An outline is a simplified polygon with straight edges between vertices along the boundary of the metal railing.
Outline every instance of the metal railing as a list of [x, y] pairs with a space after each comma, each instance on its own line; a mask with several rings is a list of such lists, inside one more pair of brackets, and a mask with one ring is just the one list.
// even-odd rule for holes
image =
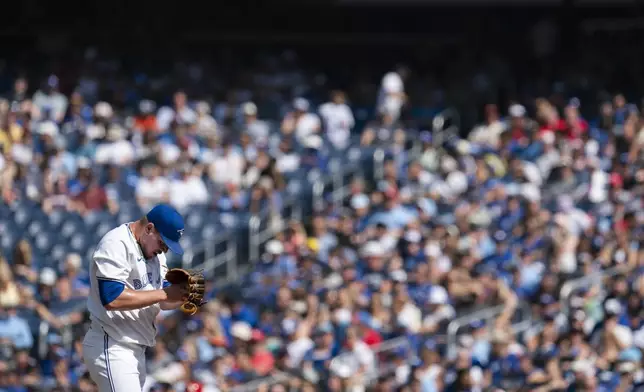
[[[470, 313], [455, 319], [448, 325], [446, 338], [447, 342], [447, 352], [448, 358], [454, 358], [457, 349], [459, 330], [475, 321], [484, 321], [487, 325], [491, 325], [494, 319], [504, 311], [506, 305], [498, 305]], [[623, 272], [623, 268], [615, 267], [605, 270], [599, 271], [590, 275], [571, 280], [564, 284], [560, 292], [560, 300], [563, 306], [561, 311], [568, 314], [570, 298], [576, 291], [598, 284], [603, 286], [605, 280]], [[390, 373], [395, 370], [395, 365], [379, 359], [387, 352], [410, 347], [411, 343], [407, 337], [400, 337], [385, 341], [372, 348], [376, 358], [376, 371], [367, 375], [365, 382], [370, 383], [382, 375]], [[520, 315], [520, 320], [512, 324], [511, 332], [515, 335], [531, 330], [539, 331], [543, 327], [543, 322], [532, 317], [530, 303], [522, 302], [517, 309]], [[281, 383], [287, 382], [295, 376], [282, 372], [278, 372], [273, 375], [233, 388], [232, 392], [248, 392], [257, 390], [262, 385], [270, 386]], [[333, 359], [333, 361], [341, 361], [354, 354], [351, 353], [343, 353]]]
[[[52, 329], [50, 323], [44, 320], [41, 320], [38, 326], [38, 333], [36, 342], [37, 346], [37, 352], [40, 358], [46, 358], [49, 350], [49, 334]], [[70, 323], [67, 323], [57, 330], [57, 331], [61, 338], [61, 345], [69, 352], [71, 352], [74, 344], [74, 335], [73, 331], [74, 325]], [[83, 312], [87, 310], [85, 301], [82, 301], [72, 308], [68, 310], [65, 315], [77, 312]]]
[[589, 275], [580, 277], [566, 282], [562, 287], [560, 293], [560, 301], [562, 304], [562, 311], [567, 317], [570, 313], [571, 303], [571, 297], [577, 292], [583, 289], [587, 289], [594, 286], [599, 285], [602, 290], [604, 287], [604, 283], [606, 279], [615, 276], [624, 272], [624, 266], [616, 266], [603, 270], [597, 271]]
[[[447, 354], [448, 358], [455, 358], [458, 342], [458, 334], [460, 330], [474, 322], [481, 321], [485, 322], [485, 325], [489, 326], [493, 325], [494, 320], [507, 308], [504, 304], [486, 308], [464, 315], [453, 320], [448, 324], [447, 331]], [[529, 302], [521, 302], [515, 311], [515, 315], [519, 312], [520, 319], [511, 325], [511, 332], [514, 334], [520, 333], [528, 329], [533, 323], [532, 313]], [[491, 332], [490, 328], [487, 332]]]
[[[494, 320], [504, 311], [506, 305], [498, 305], [467, 314], [453, 320], [447, 327], [447, 358], [454, 358], [457, 351], [459, 331], [474, 322], [483, 321], [488, 325], [492, 325]], [[575, 292], [598, 284], [602, 289], [606, 279], [624, 272], [623, 267], [615, 267], [604, 270], [566, 282], [562, 287], [560, 293], [560, 300], [562, 304], [562, 312], [568, 316], [570, 306], [570, 299]], [[543, 328], [543, 321], [533, 318], [531, 303], [521, 302], [516, 310], [519, 314], [519, 320], [512, 324], [511, 331], [514, 336], [532, 329], [537, 332]], [[410, 345], [408, 338], [396, 338], [382, 343], [373, 350], [377, 353], [403, 348]], [[372, 375], [374, 379], [392, 370], [382, 365], [378, 367], [378, 374]]]
[[[349, 162], [343, 162], [338, 158], [332, 158], [329, 164], [329, 173], [325, 176], [317, 170], [312, 170], [307, 176], [307, 180], [311, 186], [312, 192], [312, 205], [314, 212], [321, 211], [325, 204], [324, 195], [326, 190], [329, 197], [328, 201], [339, 207], [344, 199], [350, 194], [350, 184], [345, 184], [345, 179], [353, 177], [363, 170], [361, 163], [365, 153], [360, 146], [349, 147], [345, 154]], [[283, 216], [261, 230], [262, 222], [271, 217], [269, 212], [265, 211], [251, 216], [249, 221], [248, 256], [251, 263], [256, 262], [259, 258], [262, 246], [285, 228], [285, 220], [302, 221], [302, 212], [301, 201], [297, 198], [300, 189], [290, 189], [287, 193], [291, 196], [284, 202], [280, 216], [286, 210], [290, 211], [290, 216]], [[226, 264], [226, 282], [239, 276], [248, 265], [240, 266], [235, 259], [238, 255], [236, 251], [230, 250], [239, 245], [236, 237], [231, 244], [226, 246], [226, 251], [220, 254], [208, 254], [209, 249], [216, 249], [215, 245], [207, 244], [198, 247], [204, 251], [204, 262], [197, 266], [192, 260], [196, 252], [187, 252], [182, 261], [183, 265], [195, 268], [202, 268], [208, 271], [213, 268]], [[433, 125], [433, 133], [439, 135], [457, 133], [460, 125], [459, 113], [450, 107], [437, 115]], [[375, 181], [382, 179], [384, 174], [385, 150], [377, 147], [372, 153], [374, 176]], [[407, 164], [422, 154], [422, 144], [417, 137], [412, 140], [412, 147], [408, 150], [403, 164]], [[230, 241], [231, 232], [217, 240], [218, 242]], [[452, 119], [447, 129], [442, 129], [447, 119]], [[304, 185], [295, 183], [294, 188], [302, 187]], [[237, 272], [231, 272], [239, 267]]]
[[[339, 205], [345, 197], [349, 195], [350, 184], [345, 184], [345, 179], [356, 175], [361, 168], [360, 160], [363, 156], [359, 149], [353, 148], [348, 153], [352, 163], [347, 165], [341, 165], [339, 160], [332, 160], [329, 164], [329, 175], [324, 176], [317, 171], [311, 171], [307, 176], [307, 180], [311, 186], [313, 211], [321, 211], [325, 206], [324, 194], [326, 189], [330, 196], [330, 202]], [[249, 220], [248, 255], [251, 263], [258, 261], [260, 256], [262, 246], [286, 227], [286, 222], [290, 220], [301, 221], [303, 213], [298, 189], [291, 189], [291, 195], [283, 204], [282, 211], [279, 218], [274, 219], [267, 210], [251, 216]], [[233, 269], [237, 269], [237, 252], [232, 250], [237, 248], [237, 241], [226, 236], [217, 240], [219, 242], [229, 241], [226, 247], [227, 251], [221, 254], [207, 257], [203, 263], [195, 266], [192, 261], [196, 252], [186, 253], [183, 259], [184, 267], [201, 268], [208, 271], [226, 264], [226, 278], [220, 281], [231, 282], [243, 273], [242, 268], [232, 274]], [[374, 174], [382, 173], [384, 164], [385, 152], [380, 148], [373, 151]], [[419, 143], [414, 143], [406, 159], [406, 163], [418, 156], [421, 150]], [[271, 220], [265, 229], [261, 229], [262, 223], [268, 219]], [[282, 216], [284, 211], [291, 211], [287, 216]]]
[[[387, 360], [384, 360], [384, 354], [388, 352], [403, 349], [411, 349], [411, 345], [410, 340], [406, 337], [399, 337], [387, 340], [386, 340], [371, 348], [375, 359], [374, 369], [368, 369], [364, 375], [362, 381], [367, 385], [369, 385], [378, 379], [380, 376], [388, 374], [395, 371], [396, 365]], [[331, 363], [335, 362], [346, 363], [351, 363], [351, 357], [355, 355], [353, 352], [347, 352], [339, 355], [332, 359]]]
[[[218, 237], [209, 243], [205, 243], [197, 248], [187, 249], [182, 259], [182, 267], [189, 269], [194, 268], [199, 269], [203, 269], [205, 274], [208, 278], [212, 278], [221, 266], [225, 266], [225, 272], [223, 276], [217, 276], [218, 280], [222, 281], [237, 278], [239, 272], [236, 267], [237, 257], [237, 243], [232, 232], [228, 232], [223, 235]], [[195, 256], [200, 253], [203, 253], [203, 263], [194, 266]], [[215, 252], [218, 249], [224, 249], [219, 253]]]
[[231, 392], [254, 392], [259, 390], [263, 386], [271, 386], [276, 384], [283, 383], [290, 381], [294, 376], [284, 372], [276, 372], [269, 376], [255, 380], [249, 382], [239, 386], [236, 386], [230, 389]]

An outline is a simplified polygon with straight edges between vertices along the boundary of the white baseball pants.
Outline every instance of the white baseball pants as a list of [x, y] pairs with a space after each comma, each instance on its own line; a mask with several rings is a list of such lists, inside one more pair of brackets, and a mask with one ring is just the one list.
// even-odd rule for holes
[[83, 358], [92, 379], [97, 385], [100, 392], [141, 392], [146, 378], [145, 357], [145, 346], [133, 344], [118, 343], [101, 330], [90, 328], [83, 341]]

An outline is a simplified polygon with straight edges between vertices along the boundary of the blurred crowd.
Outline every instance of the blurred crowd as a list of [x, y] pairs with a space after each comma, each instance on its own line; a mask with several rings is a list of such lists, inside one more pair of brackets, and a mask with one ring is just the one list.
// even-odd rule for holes
[[[130, 105], [99, 100], [101, 77], [82, 76], [68, 95], [61, 93], [59, 78], [51, 74], [41, 86], [29, 86], [32, 81], [18, 76], [0, 105], [0, 227], [2, 231], [0, 265], [0, 391], [94, 391], [80, 357], [86, 319], [84, 308], [88, 287], [87, 264], [96, 240], [113, 225], [137, 218], [153, 204], [166, 201], [187, 214], [198, 209], [224, 222], [247, 212], [268, 211], [279, 218], [291, 175], [316, 169], [329, 174], [326, 155], [377, 146], [386, 152], [381, 169], [352, 177], [346, 197], [338, 202], [329, 195], [301, 221], [287, 221], [284, 230], [264, 244], [251, 272], [230, 290], [212, 289], [211, 300], [195, 318], [165, 311], [160, 315], [158, 344], [148, 351], [148, 378], [144, 391], [424, 391], [631, 391], [644, 389], [643, 359], [644, 237], [644, 118], [639, 107], [618, 94], [581, 114], [583, 99], [558, 96], [484, 106], [484, 122], [457, 135], [439, 127], [414, 132], [405, 82], [414, 72], [402, 66], [383, 75], [373, 101], [373, 120], [359, 125], [349, 99], [342, 91], [327, 91], [323, 99], [305, 99], [298, 88], [307, 83], [299, 72], [285, 66], [287, 73], [256, 76], [264, 95], [281, 94], [283, 105], [267, 117], [248, 91], [219, 102], [195, 99], [182, 89], [173, 92], [169, 103], [137, 96]], [[459, 317], [496, 306], [502, 310], [464, 325], [452, 343], [447, 325]], [[585, 277], [595, 277], [564, 296], [564, 283]], [[185, 235], [201, 240], [202, 226]], [[528, 328], [516, 327], [528, 319]]]
[[[208, 388], [237, 385], [271, 373], [284, 372], [297, 380], [275, 385], [269, 390], [307, 390], [322, 385], [323, 390], [482, 391], [628, 391], [644, 389], [644, 375], [642, 371], [644, 268], [642, 196], [644, 176], [641, 151], [644, 129], [638, 110], [620, 95], [600, 106], [597, 118], [585, 120], [577, 113], [581, 102], [573, 97], [562, 109], [543, 99], [537, 100], [532, 117], [520, 103], [513, 103], [503, 115], [495, 105], [486, 106], [486, 122], [475, 128], [466, 139], [453, 138], [438, 148], [432, 141], [432, 133], [422, 133], [423, 153], [404, 164], [391, 142], [381, 178], [371, 182], [356, 179], [344, 206], [328, 205], [314, 216], [308, 226], [295, 221], [279, 236], [267, 243], [263, 258], [243, 286], [244, 297], [234, 293], [222, 294], [214, 300], [193, 332], [186, 333], [184, 369], [192, 369], [192, 377]], [[458, 316], [494, 304], [503, 307], [493, 318], [482, 317], [468, 324], [450, 351], [447, 326]], [[565, 282], [585, 277], [595, 277], [567, 295], [561, 290]], [[520, 330], [513, 327], [528, 316], [532, 323]], [[215, 371], [215, 378], [206, 377], [201, 366]], [[383, 349], [388, 340], [400, 343]], [[527, 316], [519, 313], [525, 304]]]

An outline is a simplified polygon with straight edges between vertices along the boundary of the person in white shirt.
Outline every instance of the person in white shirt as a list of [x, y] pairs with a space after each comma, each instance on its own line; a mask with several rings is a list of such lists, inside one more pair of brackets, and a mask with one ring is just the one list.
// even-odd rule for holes
[[265, 121], [258, 119], [257, 112], [257, 106], [252, 102], [247, 102], [242, 105], [241, 109], [243, 117], [241, 121], [242, 123], [241, 127], [243, 132], [251, 136], [255, 144], [266, 145], [268, 142], [269, 135], [270, 131], [268, 125]]
[[279, 151], [276, 155], [276, 168], [278, 172], [283, 174], [293, 172], [299, 169], [300, 165], [300, 155], [293, 148], [291, 144], [288, 140], [281, 140], [279, 147]]
[[[501, 136], [507, 129], [507, 124], [501, 120], [498, 110], [498, 107], [494, 104], [489, 104], [484, 107], [485, 122], [474, 128], [467, 138], [470, 142], [479, 144], [490, 147], [497, 148], [499, 144]], [[511, 117], [522, 117], [525, 113], [525, 108], [518, 106], [512, 106]]]
[[180, 255], [184, 253], [179, 241], [184, 229], [183, 217], [169, 205], [157, 205], [144, 217], [137, 221], [123, 224], [105, 234], [97, 246], [90, 264], [90, 292], [88, 303], [91, 325], [83, 341], [83, 359], [93, 381], [97, 384], [99, 392], [141, 392], [146, 378], [145, 354], [147, 347], [155, 346], [156, 332], [155, 320], [161, 310], [178, 309], [188, 292], [183, 285], [171, 285], [164, 279], [168, 270], [165, 254], [169, 249]]
[[185, 124], [191, 125], [196, 123], [198, 118], [197, 113], [188, 106], [186, 94], [182, 91], [177, 91], [174, 96], [174, 108], [166, 106], [161, 108], [157, 114], [157, 124], [160, 131], [165, 132], [171, 127], [173, 123], [187, 125]]
[[359, 366], [357, 370], [357, 374], [368, 377], [374, 374], [376, 370], [376, 358], [372, 349], [358, 337], [358, 331], [353, 327], [349, 327], [346, 332], [346, 346], [355, 357]]
[[202, 136], [207, 137], [211, 135], [218, 136], [219, 132], [218, 126], [215, 119], [212, 117], [210, 104], [204, 101], [197, 102], [196, 109], [197, 116], [196, 121], [196, 128], [197, 134]]
[[213, 182], [220, 185], [224, 185], [228, 183], [232, 183], [236, 185], [240, 185], [246, 164], [244, 157], [241, 153], [236, 150], [230, 141], [224, 141], [222, 147], [221, 151], [218, 151], [209, 168], [209, 176]]
[[170, 204], [172, 205], [180, 211], [184, 211], [189, 205], [202, 205], [207, 203], [208, 199], [208, 191], [204, 182], [199, 175], [200, 170], [198, 167], [193, 168], [186, 164], [180, 168], [180, 178], [173, 180], [170, 185]]
[[[32, 108], [32, 116], [34, 120], [51, 120], [59, 123], [63, 120], [67, 110], [68, 105], [68, 101], [67, 97], [58, 91], [59, 81], [55, 75], [51, 75], [47, 80], [45, 88], [36, 92], [33, 97]], [[47, 118], [44, 114], [48, 114]]]
[[168, 191], [169, 187], [169, 183], [167, 178], [161, 176], [161, 168], [157, 165], [148, 165], [143, 168], [143, 173], [144, 177], [139, 180], [136, 187], [135, 194], [138, 205], [143, 209], [147, 209], [155, 204], [168, 201], [169, 197]]
[[321, 128], [321, 122], [319, 117], [315, 114], [308, 111], [310, 106], [308, 101], [303, 98], [296, 98], [293, 103], [293, 112], [287, 114], [283, 120], [281, 129], [284, 135], [295, 135], [298, 141], [303, 144], [306, 139], [310, 136], [318, 133]]
[[100, 164], [112, 164], [120, 166], [130, 165], [136, 158], [136, 151], [134, 145], [127, 138], [127, 130], [116, 123], [108, 128], [106, 137], [107, 143], [100, 144], [96, 149], [95, 156], [96, 162]]
[[378, 95], [377, 104], [377, 110], [379, 114], [392, 116], [394, 122], [399, 119], [403, 105], [407, 102], [407, 97], [405, 93], [404, 82], [409, 73], [406, 67], [400, 66], [395, 71], [389, 72], [383, 77]]
[[319, 108], [319, 113], [324, 122], [326, 135], [329, 141], [339, 150], [343, 150], [348, 146], [350, 139], [350, 134], [351, 130], [355, 124], [355, 120], [351, 109], [346, 103], [346, 95], [341, 91], [333, 91], [331, 97], [331, 101], [324, 104]]

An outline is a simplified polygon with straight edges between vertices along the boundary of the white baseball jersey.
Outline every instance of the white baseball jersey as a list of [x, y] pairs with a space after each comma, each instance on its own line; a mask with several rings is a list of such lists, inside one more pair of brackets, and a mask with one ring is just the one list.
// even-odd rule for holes
[[154, 346], [156, 337], [156, 329], [155, 320], [160, 311], [160, 305], [156, 304], [136, 310], [122, 311], [107, 311], [101, 302], [98, 285], [98, 279], [118, 281], [124, 284], [126, 288], [133, 290], [154, 290], [163, 288], [164, 277], [168, 269], [165, 254], [161, 254], [151, 259], [146, 261], [140, 248], [127, 224], [123, 224], [107, 233], [100, 241], [93, 255], [90, 267], [91, 287], [88, 303], [88, 309], [90, 313], [92, 322], [92, 328], [100, 328], [113, 340], [117, 342], [147, 346]]

